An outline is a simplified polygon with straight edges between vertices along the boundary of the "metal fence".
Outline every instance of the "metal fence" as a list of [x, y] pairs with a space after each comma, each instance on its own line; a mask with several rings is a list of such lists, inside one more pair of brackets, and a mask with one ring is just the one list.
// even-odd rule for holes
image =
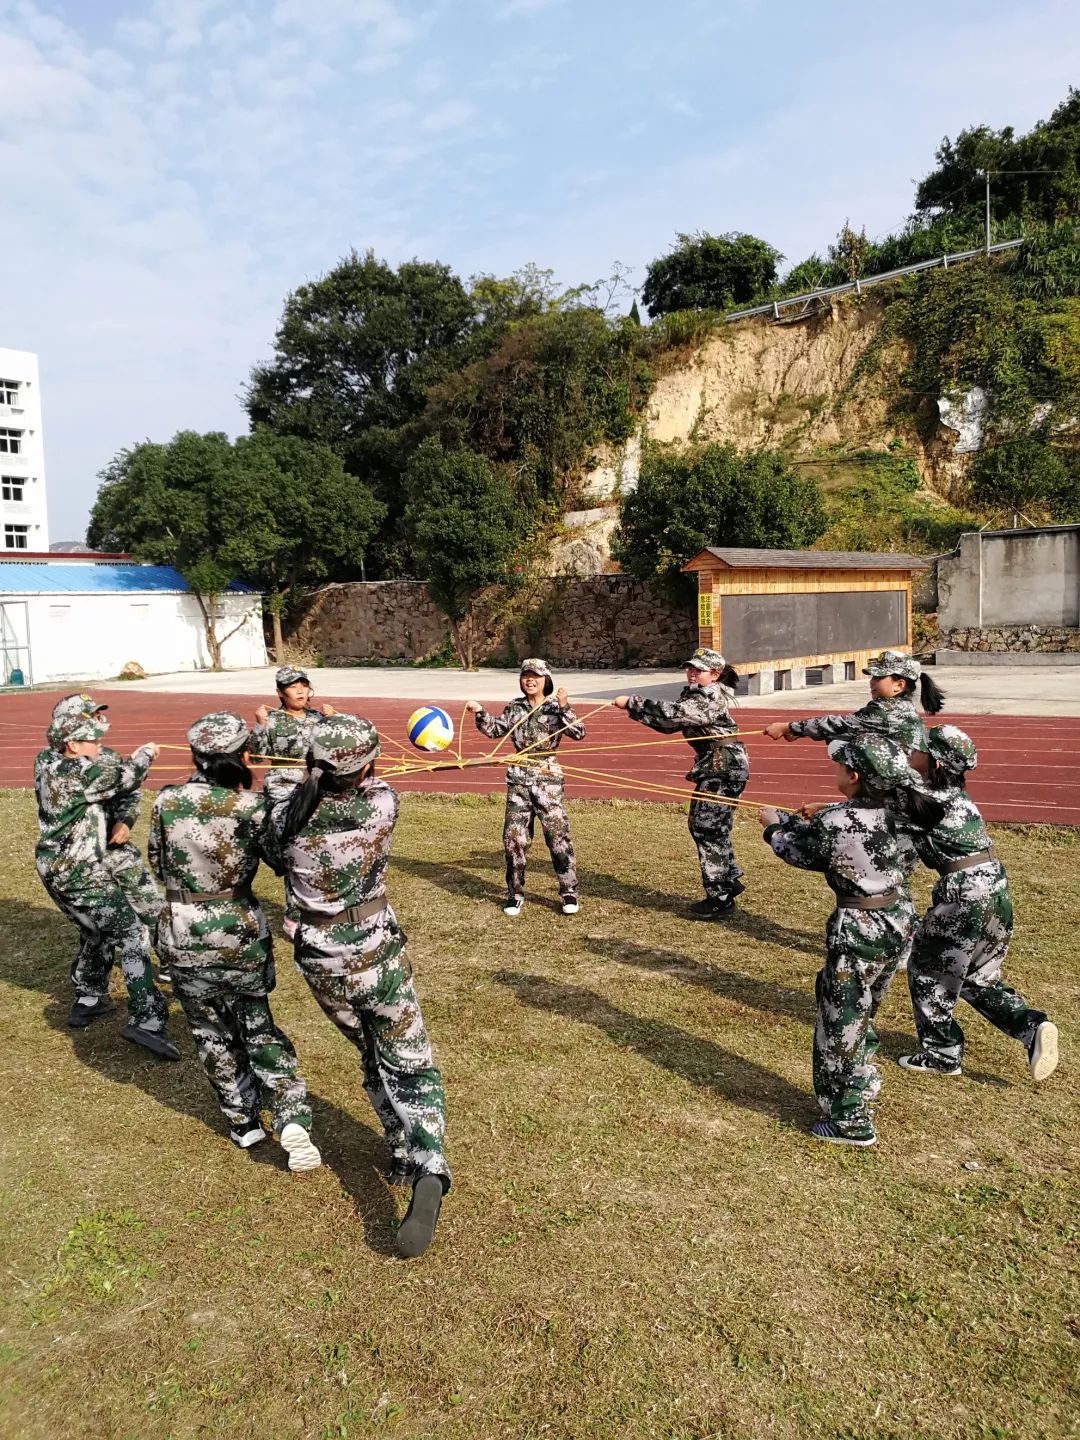
[[776, 319], [780, 319], [784, 311], [808, 304], [812, 301], [850, 292], [858, 294], [879, 284], [907, 275], [939, 267], [947, 268], [951, 265], [989, 254], [997, 253], [1019, 247], [1024, 239], [1014, 239], [938, 257], [835, 286], [821, 289], [794, 296], [781, 298], [752, 308], [726, 313], [723, 318], [727, 324], [753, 316], [770, 314]]

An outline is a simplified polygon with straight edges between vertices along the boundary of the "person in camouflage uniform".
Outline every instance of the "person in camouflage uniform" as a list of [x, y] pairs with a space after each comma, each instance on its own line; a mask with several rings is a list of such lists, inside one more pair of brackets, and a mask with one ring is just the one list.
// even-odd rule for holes
[[[48, 733], [49, 745], [35, 757], [35, 786], [40, 834], [35, 854], [37, 872], [52, 900], [79, 927], [81, 942], [71, 975], [76, 994], [68, 1022], [72, 1028], [83, 1028], [114, 1009], [108, 998], [109, 975], [118, 954], [128, 994], [129, 1020], [121, 1035], [164, 1059], [179, 1060], [179, 1053], [165, 1036], [168, 1003], [154, 986], [150, 964], [150, 933], [118, 882], [107, 844], [112, 829], [105, 808], [113, 806], [113, 815], [131, 813], [130, 804], [158, 752], [153, 744], [143, 745], [126, 761], [101, 746], [108, 727], [101, 707], [88, 695], [67, 696], [55, 707]], [[130, 889], [142, 890], [142, 880], [137, 877]]]
[[904, 888], [893, 819], [882, 800], [887, 792], [905, 790], [910, 823], [928, 826], [941, 815], [941, 807], [918, 794], [919, 778], [909, 765], [906, 752], [884, 736], [865, 735], [828, 744], [843, 802], [816, 808], [810, 819], [794, 815], [784, 817], [768, 806], [759, 813], [765, 840], [781, 859], [796, 867], [823, 872], [838, 901], [826, 927], [826, 960], [816, 979], [817, 1016], [813, 1044], [813, 1086], [823, 1118], [809, 1130], [816, 1139], [867, 1148], [876, 1142], [872, 1111], [882, 1080], [872, 1060], [879, 1043], [872, 1022], [896, 969], [912, 948], [917, 914]]
[[577, 719], [564, 688], [555, 689], [551, 672], [545, 660], [533, 658], [523, 661], [519, 676], [523, 696], [508, 703], [499, 717], [485, 710], [479, 702], [469, 701], [466, 708], [474, 714], [477, 729], [489, 739], [500, 740], [508, 736], [514, 749], [523, 758], [507, 767], [503, 839], [506, 862], [507, 899], [504, 914], [518, 916], [523, 905], [527, 855], [538, 819], [550, 853], [560, 894], [562, 914], [577, 914], [579, 906], [576, 861], [564, 799], [564, 777], [554, 753], [564, 737], [579, 742], [585, 735], [585, 725]]
[[939, 873], [930, 908], [921, 924], [907, 976], [920, 1050], [898, 1060], [905, 1069], [940, 1075], [961, 1075], [964, 1034], [953, 1013], [958, 999], [963, 999], [992, 1024], [1025, 1046], [1033, 1079], [1041, 1080], [1053, 1073], [1058, 1061], [1058, 1029], [1000, 978], [1013, 927], [1013, 912], [1005, 868], [993, 855], [991, 842], [978, 809], [966, 793], [965, 775], [976, 767], [977, 751], [970, 737], [953, 725], [941, 725], [929, 731], [928, 778], [931, 794], [946, 807], [942, 820], [928, 833], [915, 832], [914, 842], [925, 865]]
[[434, 1062], [400, 925], [386, 897], [385, 879], [399, 804], [397, 793], [373, 773], [380, 749], [376, 727], [359, 717], [338, 714], [315, 725], [306, 781], [270, 807], [264, 841], [265, 855], [285, 879], [288, 895], [300, 910], [294, 950], [297, 965], [323, 1011], [362, 1054], [364, 1086], [384, 1129], [392, 1157], [391, 1184], [412, 1184], [412, 1199], [397, 1236], [404, 1255], [419, 1255], [431, 1242], [451, 1173], [444, 1153], [445, 1107], [442, 1080]]
[[229, 712], [214, 712], [195, 722], [186, 733], [196, 770], [187, 781], [165, 787], [157, 794], [151, 815], [149, 861], [166, 887], [167, 906], [159, 927], [159, 947], [171, 968], [174, 989], [190, 1026], [199, 1057], [236, 1145], [245, 1150], [267, 1138], [258, 1119], [264, 1098], [291, 1171], [317, 1169], [322, 1159], [310, 1135], [312, 1115], [292, 1044], [274, 1021], [267, 996], [274, 987], [272, 945], [266, 918], [251, 889], [259, 864], [267, 808], [262, 796], [251, 792], [252, 774], [246, 763], [250, 737], [243, 719]]
[[700, 647], [685, 665], [687, 683], [675, 702], [653, 700], [636, 695], [619, 695], [613, 702], [634, 720], [662, 733], [684, 733], [696, 755], [695, 763], [685, 777], [695, 784], [695, 798], [691, 800], [688, 827], [698, 853], [705, 899], [691, 907], [691, 914], [708, 920], [732, 908], [745, 887], [732, 847], [735, 807], [696, 796], [739, 797], [749, 781], [747, 749], [738, 741], [723, 738], [738, 729], [727, 708], [739, 678], [718, 651]]
[[338, 713], [326, 702], [317, 708], [310, 704], [314, 692], [307, 674], [294, 665], [283, 665], [276, 670], [275, 678], [280, 706], [272, 710], [263, 703], [255, 711], [256, 724], [251, 736], [251, 753], [257, 756], [292, 758], [303, 761], [308, 753], [315, 724], [321, 718]]

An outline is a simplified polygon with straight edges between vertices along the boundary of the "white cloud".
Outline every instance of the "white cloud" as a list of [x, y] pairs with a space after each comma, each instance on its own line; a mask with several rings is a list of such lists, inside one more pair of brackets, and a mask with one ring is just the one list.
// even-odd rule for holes
[[506, 0], [499, 7], [496, 13], [498, 20], [508, 20], [520, 16], [531, 17], [553, 9], [565, 3], [565, 0]]

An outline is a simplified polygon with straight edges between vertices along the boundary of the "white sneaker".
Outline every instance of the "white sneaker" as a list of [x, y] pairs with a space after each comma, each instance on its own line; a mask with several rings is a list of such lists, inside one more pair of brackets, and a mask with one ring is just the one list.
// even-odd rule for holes
[[1040, 1081], [1049, 1077], [1058, 1066], [1058, 1029], [1052, 1022], [1044, 1021], [1037, 1029], [1029, 1053], [1029, 1064], [1033, 1080]]
[[289, 1154], [288, 1169], [295, 1172], [312, 1170], [321, 1166], [321, 1154], [313, 1142], [308, 1129], [293, 1121], [284, 1127], [280, 1136], [280, 1143]]
[[230, 1131], [230, 1139], [235, 1145], [243, 1150], [249, 1149], [265, 1140], [267, 1136], [259, 1124], [245, 1127], [242, 1131]]
[[564, 915], [573, 915], [578, 913], [579, 909], [578, 899], [574, 896], [567, 896], [562, 899], [561, 906], [561, 910]]
[[521, 912], [524, 901], [524, 896], [517, 895], [503, 907], [503, 913], [510, 917], [517, 917]]

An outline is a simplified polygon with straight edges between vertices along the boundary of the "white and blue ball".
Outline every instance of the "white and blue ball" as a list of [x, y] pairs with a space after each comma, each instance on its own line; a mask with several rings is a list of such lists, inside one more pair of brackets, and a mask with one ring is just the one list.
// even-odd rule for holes
[[450, 716], [442, 709], [432, 706], [425, 706], [415, 711], [409, 718], [407, 724], [408, 737], [415, 747], [425, 751], [434, 752], [445, 750], [454, 739], [454, 727]]

